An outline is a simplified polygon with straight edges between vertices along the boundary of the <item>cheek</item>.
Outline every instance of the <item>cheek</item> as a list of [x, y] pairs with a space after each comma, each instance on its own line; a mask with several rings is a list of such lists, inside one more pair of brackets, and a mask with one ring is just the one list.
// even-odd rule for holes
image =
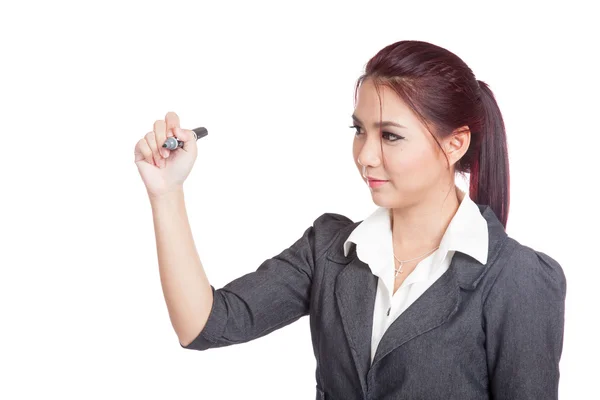
[[404, 150], [394, 157], [388, 157], [388, 172], [394, 181], [402, 185], [404, 183], [414, 186], [413, 184], [423, 183], [428, 181], [430, 177], [438, 176], [438, 162], [431, 152], [425, 151], [416, 151]]
[[391, 169], [390, 173], [405, 175], [409, 173], [418, 172], [422, 166], [426, 164], [427, 159], [426, 155], [422, 152], [406, 150], [399, 150], [392, 155], [386, 156], [387, 158], [388, 169]]

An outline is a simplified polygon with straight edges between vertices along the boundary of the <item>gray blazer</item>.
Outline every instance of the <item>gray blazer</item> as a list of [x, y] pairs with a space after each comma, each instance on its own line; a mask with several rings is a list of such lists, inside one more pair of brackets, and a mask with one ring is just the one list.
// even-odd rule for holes
[[370, 362], [370, 343], [377, 278], [365, 263], [357, 259], [355, 244], [346, 258], [343, 253], [343, 243], [358, 223], [342, 215], [331, 213], [322, 214], [292, 246], [262, 263], [257, 270], [240, 277], [217, 290], [212, 286], [214, 303], [205, 327], [185, 349], [203, 350], [242, 343], [258, 338], [309, 315], [313, 348], [316, 359], [316, 399], [356, 400], [360, 399], [457, 400], [483, 399], [530, 400], [550, 400], [558, 398], [559, 366], [563, 344], [566, 279], [561, 266], [549, 256], [521, 244], [509, 237], [489, 206], [477, 205], [489, 225], [489, 262], [484, 265], [457, 250], [448, 270], [390, 325], [379, 343], [372, 366]]

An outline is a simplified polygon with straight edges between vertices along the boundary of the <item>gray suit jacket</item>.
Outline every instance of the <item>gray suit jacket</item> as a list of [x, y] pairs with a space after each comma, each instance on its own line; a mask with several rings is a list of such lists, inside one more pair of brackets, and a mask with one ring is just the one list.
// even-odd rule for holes
[[290, 324], [309, 314], [313, 348], [316, 359], [316, 398], [344, 400], [365, 399], [450, 400], [490, 399], [522, 400], [550, 400], [558, 398], [559, 366], [563, 342], [566, 279], [561, 267], [555, 260], [508, 237], [500, 221], [488, 206], [478, 205], [489, 227], [489, 254], [487, 264], [483, 265], [469, 256], [457, 251], [448, 270], [391, 324], [379, 343], [372, 366], [370, 362], [370, 343], [377, 278], [365, 263], [358, 259], [354, 244], [346, 258], [341, 245], [359, 223], [339, 214], [327, 213], [320, 216], [292, 246], [262, 263], [257, 270], [240, 277], [217, 290], [212, 286], [214, 301], [208, 320], [201, 333], [185, 349], [203, 350], [247, 342]]

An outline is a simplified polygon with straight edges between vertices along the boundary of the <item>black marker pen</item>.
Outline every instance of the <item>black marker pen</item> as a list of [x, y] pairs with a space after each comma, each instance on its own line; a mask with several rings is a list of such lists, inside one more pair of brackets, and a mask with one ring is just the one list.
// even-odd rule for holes
[[[162, 147], [166, 148], [169, 150], [174, 150], [178, 148], [183, 147], [184, 143], [184, 142], [179, 140], [174, 137], [169, 137], [163, 145]], [[206, 128], [202, 127], [198, 127], [198, 128], [193, 129], [194, 134], [197, 140], [207, 135], [208, 133]]]

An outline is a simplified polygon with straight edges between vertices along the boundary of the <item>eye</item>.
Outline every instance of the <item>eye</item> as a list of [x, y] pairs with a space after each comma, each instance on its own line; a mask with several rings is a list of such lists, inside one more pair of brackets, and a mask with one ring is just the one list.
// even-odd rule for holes
[[[404, 137], [388, 132], [383, 131], [385, 132], [382, 132], [382, 136], [387, 140], [391, 142], [394, 142], [399, 140], [404, 139]], [[356, 129], [355, 136], [357, 136], [361, 134], [362, 133], [358, 131], [361, 129], [358, 125], [353, 125], [348, 127], [351, 127], [349, 128]]]

